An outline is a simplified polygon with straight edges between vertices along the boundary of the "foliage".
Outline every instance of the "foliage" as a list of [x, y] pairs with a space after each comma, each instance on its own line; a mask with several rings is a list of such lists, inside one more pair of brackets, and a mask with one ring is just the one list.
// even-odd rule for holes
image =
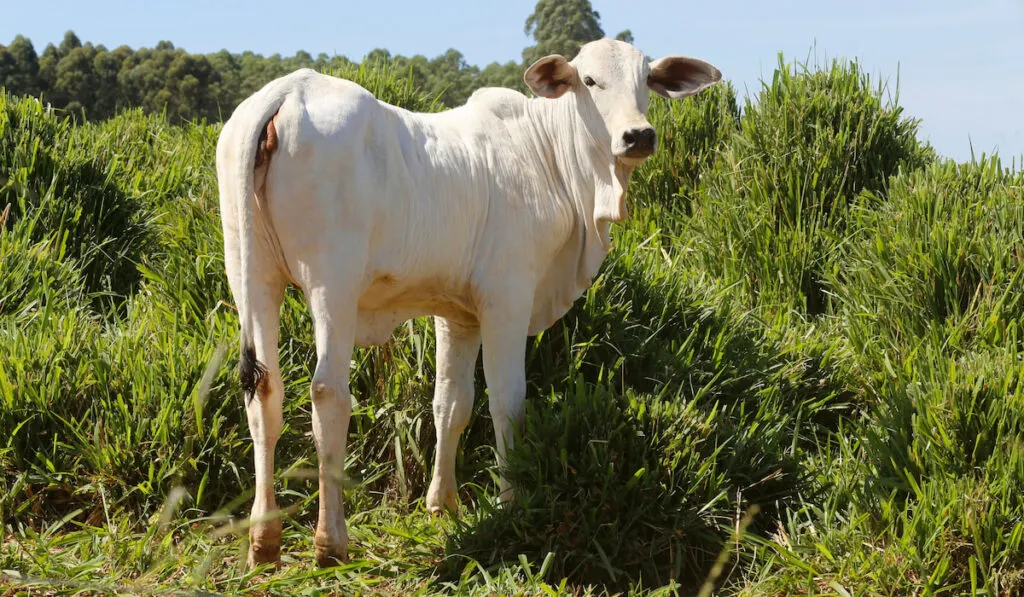
[[[605, 34], [600, 25], [600, 15], [593, 7], [589, 0], [539, 0], [533, 12], [527, 18], [523, 31], [538, 43], [523, 50], [523, 65], [527, 66], [546, 55], [559, 54], [571, 60], [585, 43], [603, 38]], [[614, 38], [632, 43], [633, 39], [631, 31], [626, 30], [620, 33]]]
[[55, 151], [57, 143], [69, 140], [74, 135], [70, 125], [46, 114], [39, 102], [31, 100], [8, 106], [9, 96], [0, 94], [5, 110], [0, 113], [0, 159], [4, 161], [3, 177], [0, 181], [0, 204], [5, 205], [8, 222], [19, 232], [18, 236], [38, 250], [52, 250], [60, 255], [60, 261], [75, 262], [88, 292], [98, 301], [106, 291], [120, 296], [129, 293], [139, 278], [134, 262], [148, 238], [148, 227], [142, 205], [126, 196], [113, 183], [94, 153], [75, 143], [64, 143], [59, 151]]
[[883, 191], [890, 177], [904, 170], [913, 170], [935, 158], [930, 148], [916, 141], [917, 121], [904, 117], [901, 107], [884, 99], [885, 86], [873, 87], [870, 77], [855, 64], [834, 61], [823, 69], [786, 65], [781, 61], [770, 82], [765, 84], [756, 99], [748, 97], [742, 121], [708, 179], [700, 201], [695, 202], [691, 244], [695, 258], [705, 270], [744, 289], [751, 304], [767, 308], [763, 316], [812, 316], [828, 313], [831, 291], [825, 280], [845, 243], [851, 202], [863, 191]]
[[592, 8], [590, 0], [539, 0], [534, 11], [526, 20], [524, 32], [533, 37], [538, 44], [523, 50], [523, 64], [530, 64], [538, 59], [551, 54], [559, 54], [571, 59], [576, 55], [583, 44], [602, 38], [604, 33], [599, 24], [600, 14]]
[[[348, 71], [359, 65], [344, 56], [313, 55], [301, 50], [291, 57], [263, 56], [251, 52], [233, 53], [224, 50], [209, 54], [192, 54], [163, 40], [153, 48], [133, 49], [124, 45], [111, 50], [102, 45], [85, 44], [70, 30], [59, 45], [49, 44], [38, 57], [31, 41], [18, 34], [9, 46], [0, 45], [0, 88], [11, 94], [40, 97], [44, 103], [78, 118], [97, 120], [107, 119], [127, 108], [138, 107], [148, 114], [164, 114], [177, 123], [199, 119], [217, 121], [226, 119], [237, 104], [268, 82], [303, 67], [328, 72]], [[462, 53], [452, 47], [437, 57], [393, 55], [384, 48], [373, 49], [362, 61], [373, 68], [386, 64], [411, 81], [413, 85], [449, 108], [463, 104], [477, 88], [497, 86], [528, 92], [521, 75], [534, 60], [550, 53], [563, 53], [570, 58], [576, 54], [581, 44], [604, 36], [597, 13], [587, 0], [541, 0], [527, 22], [526, 30], [538, 43], [523, 51], [523, 61], [494, 62], [482, 68], [467, 63]], [[632, 33], [626, 29], [615, 37], [632, 43]]]
[[[351, 384], [357, 401], [350, 430], [346, 497], [353, 561], [328, 571], [313, 569], [311, 525], [317, 512], [308, 390], [316, 356], [302, 295], [289, 291], [282, 312], [281, 362], [286, 383], [285, 426], [277, 451], [278, 495], [287, 512], [283, 563], [279, 570], [245, 571], [243, 520], [252, 496], [252, 455], [233, 359], [237, 325], [224, 274], [212, 159], [219, 126], [199, 122], [177, 127], [144, 107], [120, 112], [101, 122], [73, 122], [36, 100], [0, 95], [0, 209], [0, 303], [0, 570], [11, 591], [168, 593], [182, 590], [225, 593], [696, 594], [1013, 595], [1024, 589], [1024, 480], [1021, 351], [1024, 176], [991, 157], [964, 165], [943, 161], [916, 139], [916, 124], [851, 62], [799, 68], [782, 63], [756, 99], [739, 102], [728, 84], [681, 103], [652, 101], [651, 120], [659, 132], [659, 153], [633, 175], [629, 220], [614, 229], [615, 248], [588, 292], [562, 320], [528, 345], [528, 415], [508, 467], [517, 487], [513, 503], [497, 508], [492, 433], [482, 382], [457, 463], [463, 517], [432, 519], [422, 506], [434, 448], [432, 421], [433, 332], [427, 319], [403, 325], [386, 346], [356, 351]], [[411, 110], [443, 108], [415, 86], [415, 64], [379, 69], [369, 63], [322, 65]], [[69, 37], [39, 57], [39, 78], [58, 76], [62, 57], [100, 51]], [[138, 64], [173, 64], [178, 53], [166, 44]]]

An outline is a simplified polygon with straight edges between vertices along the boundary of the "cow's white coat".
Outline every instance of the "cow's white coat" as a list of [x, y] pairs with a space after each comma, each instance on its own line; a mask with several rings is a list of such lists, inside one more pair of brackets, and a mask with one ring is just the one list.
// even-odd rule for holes
[[[357, 84], [304, 69], [273, 81], [242, 103], [225, 125], [218, 144], [217, 157], [227, 273], [239, 309], [243, 342], [251, 342], [267, 373], [246, 410], [254, 444], [256, 491], [252, 512], [250, 564], [277, 559], [281, 533], [273, 491], [274, 449], [281, 430], [283, 388], [277, 355], [280, 304], [287, 283], [302, 288], [311, 310], [318, 360], [312, 383], [313, 429], [320, 465], [320, 507], [315, 542], [318, 561], [325, 564], [347, 556], [347, 536], [339, 479], [350, 413], [349, 366], [353, 346], [386, 342], [397, 324], [416, 316], [434, 315], [437, 329], [437, 374], [434, 403], [437, 444], [435, 468], [426, 503], [431, 510], [456, 509], [455, 449], [472, 407], [474, 363], [481, 346], [500, 466], [504, 464], [514, 422], [521, 416], [526, 385], [524, 367], [526, 339], [556, 322], [589, 285], [610, 247], [609, 226], [626, 218], [625, 194], [631, 172], [655, 147], [631, 143], [633, 132], [647, 130], [648, 88], [671, 97], [685, 97], [721, 79], [719, 71], [707, 63], [679, 56], [652, 62], [630, 44], [605, 39], [587, 44], [571, 63], [558, 56], [543, 58], [526, 71], [525, 80], [541, 98], [530, 99], [510, 89], [481, 89], [464, 106], [437, 114], [418, 114], [382, 103]], [[272, 118], [280, 141], [267, 166], [254, 167], [258, 138]], [[502, 498], [507, 498], [511, 487], [502, 479]]]

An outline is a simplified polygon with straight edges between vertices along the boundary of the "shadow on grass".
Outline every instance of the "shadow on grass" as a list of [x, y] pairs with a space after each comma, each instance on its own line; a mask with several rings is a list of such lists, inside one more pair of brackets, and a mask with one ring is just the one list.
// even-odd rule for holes
[[745, 318], [696, 297], [668, 278], [652, 279], [651, 268], [637, 268], [621, 256], [609, 263], [610, 274], [597, 282], [594, 292], [533, 348], [528, 365], [532, 388], [541, 396], [528, 398], [524, 425], [506, 472], [517, 489], [514, 501], [462, 526], [449, 540], [440, 576], [447, 579], [463, 570], [468, 558], [490, 567], [519, 562], [522, 554], [537, 571], [545, 560], [548, 578], [568, 578], [571, 582], [622, 591], [638, 582], [659, 587], [674, 580], [685, 591], [695, 591], [704, 583], [747, 509], [759, 510], [748, 530], [761, 534], [773, 531], [786, 510], [800, 502], [816, 500], [818, 491], [802, 461], [806, 451], [816, 449], [815, 435], [832, 429], [849, 395], [838, 385], [824, 358], [811, 347], [783, 351]]

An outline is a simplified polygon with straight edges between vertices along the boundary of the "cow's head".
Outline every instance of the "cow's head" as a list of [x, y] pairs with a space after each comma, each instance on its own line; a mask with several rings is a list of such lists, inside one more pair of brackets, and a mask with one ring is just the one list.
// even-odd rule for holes
[[629, 43], [603, 38], [585, 45], [571, 62], [558, 54], [542, 58], [529, 67], [524, 75], [525, 82], [538, 96], [557, 99], [569, 91], [591, 100], [598, 113], [607, 133], [613, 154], [618, 160], [635, 167], [653, 153], [656, 146], [656, 134], [646, 117], [649, 103], [648, 89], [670, 98], [685, 98], [721, 80], [721, 72], [711, 64], [694, 58], [672, 55], [650, 62], [643, 53]]

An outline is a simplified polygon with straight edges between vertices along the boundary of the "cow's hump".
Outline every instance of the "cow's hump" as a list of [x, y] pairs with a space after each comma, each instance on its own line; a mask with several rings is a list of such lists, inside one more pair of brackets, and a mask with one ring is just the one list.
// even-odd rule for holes
[[467, 106], [488, 112], [502, 119], [511, 119], [520, 117], [525, 111], [528, 99], [520, 92], [505, 88], [483, 88], [474, 92], [467, 102]]

